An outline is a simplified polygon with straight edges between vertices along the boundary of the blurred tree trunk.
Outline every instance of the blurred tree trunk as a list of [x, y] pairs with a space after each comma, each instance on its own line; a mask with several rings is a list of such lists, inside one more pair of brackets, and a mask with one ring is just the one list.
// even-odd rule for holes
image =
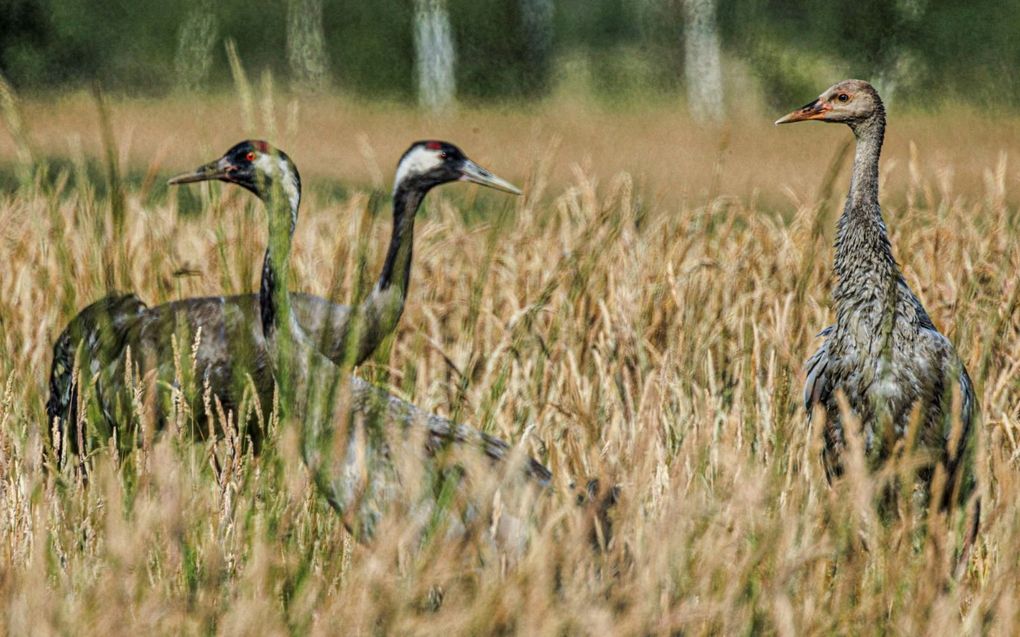
[[721, 62], [720, 40], [715, 17], [716, 5], [715, 0], [682, 0], [684, 17], [685, 69], [685, 81], [687, 89], [688, 103], [692, 116], [699, 121], [718, 121], [724, 118], [723, 88]]
[[323, 90], [328, 86], [329, 75], [323, 26], [322, 0], [288, 0], [287, 53], [293, 82], [299, 88], [304, 90], [319, 91]]
[[928, 0], [898, 0], [890, 5], [894, 18], [894, 26], [890, 31], [890, 35], [885, 38], [884, 54], [880, 60], [876, 76], [872, 81], [879, 90], [887, 106], [893, 104], [902, 92], [908, 94], [916, 91], [925, 84], [928, 75], [924, 56], [917, 53], [911, 46], [911, 35], [916, 32], [928, 9]]
[[455, 55], [449, 16], [445, 0], [415, 0], [415, 13], [414, 36], [416, 60], [418, 75], [418, 98], [421, 105], [433, 111], [448, 110], [453, 104], [456, 91], [454, 70]]
[[544, 92], [548, 87], [550, 64], [552, 55], [554, 27], [553, 22], [555, 8], [553, 0], [520, 0], [522, 22], [527, 46], [525, 50], [525, 63], [528, 70], [528, 76], [534, 80], [531, 90], [538, 92]]
[[187, 92], [200, 90], [207, 80], [212, 63], [213, 50], [216, 44], [218, 28], [216, 16], [207, 3], [201, 3], [187, 13], [178, 30], [178, 44], [174, 59], [175, 77], [177, 88]]

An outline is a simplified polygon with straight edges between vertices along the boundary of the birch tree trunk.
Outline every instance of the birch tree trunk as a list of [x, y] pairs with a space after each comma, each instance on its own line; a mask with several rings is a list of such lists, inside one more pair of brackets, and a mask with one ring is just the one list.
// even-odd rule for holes
[[213, 50], [216, 44], [218, 28], [216, 16], [206, 3], [202, 3], [188, 11], [179, 28], [177, 48], [174, 59], [175, 77], [178, 89], [189, 92], [200, 90], [207, 80], [212, 63]]
[[321, 91], [327, 87], [329, 78], [328, 61], [325, 46], [325, 38], [323, 26], [322, 0], [288, 0], [287, 38], [287, 53], [293, 81], [296, 86], [304, 90]]
[[522, 89], [529, 94], [545, 93], [549, 87], [551, 75], [551, 63], [553, 44], [553, 22], [555, 9], [554, 0], [519, 0], [521, 20], [526, 46], [522, 52], [525, 71], [522, 79]]
[[520, 0], [522, 16], [522, 23], [532, 56], [539, 59], [549, 54], [552, 47], [553, 35], [554, 0]]
[[454, 70], [455, 66], [455, 53], [448, 11], [444, 0], [415, 0], [415, 10], [414, 39], [418, 80], [418, 102], [424, 107], [435, 112], [447, 110], [453, 106], [456, 91]]
[[692, 116], [699, 122], [718, 122], [725, 117], [720, 43], [715, 16], [715, 0], [683, 0], [685, 52], [685, 69], [688, 103]]

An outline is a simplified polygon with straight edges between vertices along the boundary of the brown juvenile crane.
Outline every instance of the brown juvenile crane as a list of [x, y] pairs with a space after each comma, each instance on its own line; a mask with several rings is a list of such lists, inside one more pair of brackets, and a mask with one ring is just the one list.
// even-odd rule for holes
[[[913, 417], [920, 417], [916, 449], [926, 460], [919, 472], [927, 499], [946, 509], [966, 500], [974, 489], [974, 476], [967, 460], [973, 437], [976, 403], [972, 383], [951, 342], [940, 333], [904, 279], [893, 255], [879, 204], [879, 161], [886, 124], [885, 108], [877, 92], [867, 81], [845, 80], [827, 89], [816, 100], [778, 120], [776, 124], [815, 120], [847, 124], [857, 139], [849, 194], [839, 221], [835, 244], [833, 300], [837, 322], [821, 332], [824, 342], [807, 362], [804, 404], [809, 414], [817, 404], [826, 414], [823, 459], [828, 478], [840, 475], [846, 439], [838, 395], [843, 394], [852, 412], [861, 421], [866, 451], [871, 458], [884, 459], [907, 434]], [[945, 484], [940, 493], [930, 493], [939, 466], [944, 472]], [[976, 530], [978, 508], [973, 515], [971, 533]]]

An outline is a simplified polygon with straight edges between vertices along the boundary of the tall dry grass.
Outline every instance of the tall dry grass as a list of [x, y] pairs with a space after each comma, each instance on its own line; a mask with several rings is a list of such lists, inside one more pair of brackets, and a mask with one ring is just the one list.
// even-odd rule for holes
[[[434, 126], [495, 172], [523, 180], [527, 195], [515, 203], [457, 184], [434, 192], [417, 226], [415, 267], [407, 311], [395, 340], [359, 372], [426, 408], [462, 419], [527, 447], [557, 473], [557, 491], [536, 503], [531, 540], [521, 553], [507, 554], [485, 542], [434, 541], [422, 546], [401, 519], [388, 518], [372, 547], [356, 546], [307, 480], [293, 427], [281, 426], [258, 459], [230, 439], [196, 444], [170, 431], [127, 459], [101, 452], [92, 457], [89, 483], [46, 472], [40, 464], [50, 345], [73, 312], [113, 287], [136, 290], [150, 305], [185, 296], [253, 289], [265, 240], [263, 213], [244, 192], [211, 188], [201, 216], [179, 214], [177, 197], [126, 188], [122, 229], [111, 221], [111, 203], [83, 181], [30, 182], [0, 199], [4, 270], [0, 283], [0, 593], [5, 631], [14, 634], [156, 632], [246, 634], [697, 634], [966, 633], [1017, 634], [1020, 614], [1016, 574], [1020, 552], [1020, 486], [1015, 467], [1020, 448], [1020, 337], [1015, 169], [1006, 158], [1014, 140], [982, 138], [990, 150], [949, 148], [942, 154], [894, 138], [883, 166], [893, 247], [911, 285], [963, 356], [977, 387], [983, 417], [977, 458], [985, 496], [983, 533], [960, 579], [951, 576], [959, 538], [943, 520], [878, 522], [876, 478], [862, 475], [828, 487], [819, 460], [821, 436], [799, 407], [803, 362], [830, 320], [831, 240], [843, 186], [818, 187], [845, 131], [807, 127], [781, 140], [770, 127], [733, 126], [728, 143], [703, 131], [691, 151], [631, 134], [642, 126], [655, 136], [657, 121], [624, 114], [615, 133], [610, 115], [591, 114], [549, 134], [525, 128], [518, 146], [509, 143], [522, 114], [469, 113], [492, 124], [461, 137], [450, 120]], [[371, 116], [362, 131], [326, 141], [304, 124], [279, 144], [298, 160], [311, 190], [295, 237], [294, 287], [349, 300], [363, 270], [370, 279], [382, 261], [390, 227], [365, 188], [341, 198], [313, 186], [326, 167], [304, 158], [329, 157], [372, 181], [389, 177], [389, 160], [420, 132], [414, 115], [396, 111]], [[161, 119], [137, 118], [133, 112], [160, 113], [156, 104], [115, 104], [111, 120], [123, 167], [141, 159], [153, 175], [205, 161], [243, 135], [229, 126], [190, 145], [187, 123], [220, 107], [201, 102], [187, 114], [171, 103]], [[623, 486], [612, 542], [604, 553], [592, 552], [579, 511], [565, 494], [567, 481], [596, 475]], [[73, 109], [73, 102], [55, 106], [56, 125], [24, 109], [42, 156]], [[695, 176], [661, 159], [674, 156], [707, 169]], [[635, 172], [615, 172], [623, 157], [635, 157]], [[87, 103], [74, 122], [96, 117]], [[716, 161], [713, 147], [740, 159]], [[966, 166], [945, 159], [968, 151]], [[769, 147], [760, 158], [739, 149]]]

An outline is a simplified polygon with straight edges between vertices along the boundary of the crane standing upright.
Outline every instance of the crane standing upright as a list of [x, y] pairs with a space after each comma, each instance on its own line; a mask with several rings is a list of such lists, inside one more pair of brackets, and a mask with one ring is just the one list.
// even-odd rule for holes
[[[803, 404], [810, 413], [817, 404], [826, 414], [823, 457], [828, 478], [841, 475], [846, 436], [838, 395], [843, 394], [852, 412], [862, 423], [866, 452], [882, 461], [893, 451], [894, 442], [906, 438], [914, 410], [919, 408], [918, 450], [928, 459], [919, 471], [929, 497], [939, 507], [950, 508], [967, 499], [974, 491], [974, 474], [967, 457], [973, 446], [976, 401], [972, 381], [951, 342], [939, 332], [896, 265], [879, 203], [879, 160], [886, 127], [885, 108], [875, 88], [862, 80], [844, 80], [827, 89], [815, 100], [777, 120], [776, 124], [815, 120], [847, 124], [857, 139], [850, 189], [839, 224], [835, 245], [834, 270], [837, 280], [833, 295], [837, 322], [821, 332], [824, 342], [808, 361]], [[929, 493], [940, 466], [945, 478], [941, 492]], [[970, 533], [976, 532], [980, 509], [976, 502]]]

